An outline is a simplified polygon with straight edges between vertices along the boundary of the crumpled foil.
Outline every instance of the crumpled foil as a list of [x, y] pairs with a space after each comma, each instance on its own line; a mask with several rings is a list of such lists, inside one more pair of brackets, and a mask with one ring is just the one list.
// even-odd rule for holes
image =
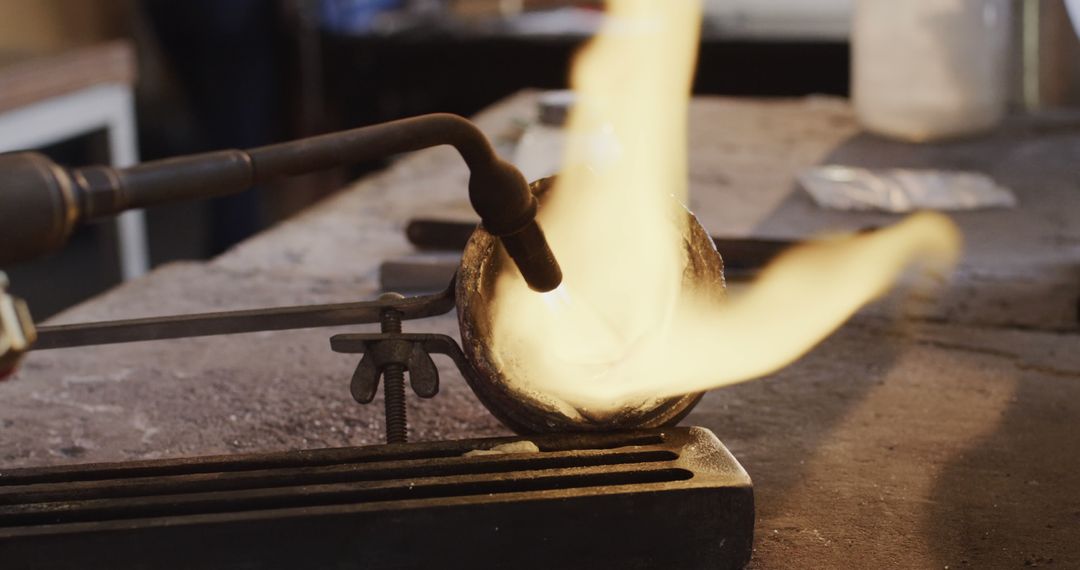
[[970, 210], [984, 208], [1011, 208], [1017, 205], [1017, 198], [1008, 188], [998, 185], [991, 177], [978, 173], [962, 171], [903, 169], [871, 169], [832, 165], [806, 169], [798, 175], [799, 183], [820, 207], [841, 210], [875, 210], [896, 213], [901, 213], [924, 209], [943, 210]]

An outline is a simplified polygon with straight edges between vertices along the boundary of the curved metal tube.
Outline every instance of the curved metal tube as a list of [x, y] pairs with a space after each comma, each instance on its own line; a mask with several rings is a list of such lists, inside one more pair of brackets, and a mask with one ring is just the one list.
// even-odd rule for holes
[[532, 287], [543, 292], [555, 288], [561, 281], [560, 270], [535, 219], [537, 205], [523, 176], [514, 166], [499, 158], [482, 132], [470, 121], [452, 114], [432, 114], [246, 150], [226, 150], [148, 162], [124, 169], [96, 166], [74, 169], [63, 169], [38, 153], [19, 153], [0, 157], [0, 266], [32, 258], [62, 246], [78, 224], [133, 209], [186, 200], [203, 199], [240, 192], [262, 182], [445, 144], [455, 147], [470, 169], [469, 198], [487, 230], [500, 238]]
[[445, 144], [453, 146], [473, 173], [482, 170], [499, 160], [486, 137], [475, 124], [457, 115], [438, 113], [403, 119], [380, 124], [249, 149], [246, 153], [251, 159], [255, 183], [403, 153]]

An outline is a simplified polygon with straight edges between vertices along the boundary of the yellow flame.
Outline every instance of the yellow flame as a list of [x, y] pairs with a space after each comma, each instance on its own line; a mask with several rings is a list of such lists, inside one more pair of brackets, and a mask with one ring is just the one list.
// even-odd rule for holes
[[609, 0], [606, 26], [576, 59], [571, 81], [578, 98], [568, 120], [568, 140], [562, 171], [538, 215], [565, 276], [562, 287], [541, 296], [528, 289], [518, 272], [506, 271], [497, 282], [493, 350], [498, 366], [525, 389], [557, 396], [572, 406], [596, 412], [717, 387], [765, 375], [794, 361], [843, 323], [862, 305], [883, 293], [912, 261], [921, 258], [942, 269], [954, 263], [959, 251], [960, 235], [944, 215], [920, 213], [890, 228], [865, 235], [824, 240], [795, 248], [768, 267], [747, 293], [729, 302], [717, 301], [719, 284], [683, 284], [685, 214], [673, 215], [672, 198], [685, 204], [687, 183], [686, 120], [702, 10], [698, 0]]

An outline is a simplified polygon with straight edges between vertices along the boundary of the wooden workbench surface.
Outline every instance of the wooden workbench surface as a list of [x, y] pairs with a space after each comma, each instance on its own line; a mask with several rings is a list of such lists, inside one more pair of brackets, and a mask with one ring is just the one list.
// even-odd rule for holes
[[[825, 229], [857, 228], [892, 221], [892, 216], [822, 212], [794, 187], [794, 172], [823, 161], [876, 165], [958, 167], [986, 171], [1019, 194], [1021, 208], [957, 215], [970, 245], [952, 291], [936, 304], [904, 305], [908, 318], [895, 318], [888, 302], [871, 307], [797, 364], [767, 378], [710, 393], [685, 422], [712, 428], [754, 478], [758, 513], [754, 568], [1003, 568], [1033, 565], [1080, 567], [1080, 355], [1076, 325], [1080, 254], [1080, 119], [1068, 116], [1016, 120], [995, 136], [925, 148], [888, 143], [859, 133], [847, 103], [837, 99], [768, 100], [696, 99], [692, 111], [692, 188], [694, 209], [714, 234], [800, 237]], [[309, 330], [33, 353], [16, 379], [0, 386], [0, 467], [373, 443], [381, 439], [381, 400], [362, 408], [347, 395], [355, 358], [330, 352], [327, 339], [335, 330]], [[411, 251], [400, 230], [409, 217], [424, 214], [471, 218], [465, 195], [466, 171], [452, 150], [439, 149], [414, 155], [208, 263], [173, 264], [61, 315], [64, 321], [365, 299], [376, 294], [378, 262]], [[448, 363], [440, 362], [444, 390], [433, 400], [409, 402], [414, 440], [506, 433], [483, 409]], [[533, 112], [532, 96], [525, 93], [483, 114], [480, 124], [507, 150]], [[406, 330], [457, 333], [450, 315], [406, 324]]]

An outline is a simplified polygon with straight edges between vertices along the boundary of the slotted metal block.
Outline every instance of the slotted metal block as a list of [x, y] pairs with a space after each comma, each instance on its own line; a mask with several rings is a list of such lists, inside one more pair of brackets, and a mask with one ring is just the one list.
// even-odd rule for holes
[[69, 569], [178, 568], [741, 568], [750, 558], [754, 517], [751, 479], [712, 433], [699, 427], [613, 433], [544, 435], [530, 438], [540, 452], [463, 456], [472, 449], [487, 449], [526, 438], [501, 438], [0, 471], [0, 566], [6, 570], [29, 568]]

